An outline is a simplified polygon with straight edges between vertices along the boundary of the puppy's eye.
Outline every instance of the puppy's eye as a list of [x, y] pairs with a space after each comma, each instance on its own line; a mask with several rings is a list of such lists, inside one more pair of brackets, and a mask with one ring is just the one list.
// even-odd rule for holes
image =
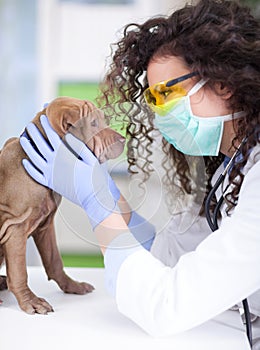
[[92, 120], [90, 124], [91, 124], [92, 127], [98, 127], [98, 121], [99, 120], [96, 119]]

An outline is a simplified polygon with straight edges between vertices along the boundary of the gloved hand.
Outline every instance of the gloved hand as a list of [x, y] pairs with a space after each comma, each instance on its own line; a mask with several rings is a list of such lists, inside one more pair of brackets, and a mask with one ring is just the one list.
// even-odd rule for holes
[[[107, 163], [105, 162], [101, 165], [105, 172], [105, 173], [107, 176], [108, 185], [111, 193], [117, 203], [120, 197], [120, 192], [114, 181], [110, 175], [107, 169]], [[48, 103], [44, 103], [43, 108], [47, 108], [47, 107], [49, 103], [47, 102]], [[77, 151], [75, 148], [76, 153], [79, 153], [80, 151], [81, 150]], [[82, 147], [81, 143], [80, 145], [79, 143], [80, 147]]]
[[116, 185], [114, 181], [109, 173], [107, 169], [107, 164], [106, 162], [101, 165], [107, 177], [108, 184], [110, 192], [112, 195], [115, 201], [118, 202], [119, 199], [121, 194], [120, 195], [120, 191]]
[[28, 139], [24, 137], [20, 137], [20, 143], [30, 160], [23, 159], [23, 165], [28, 173], [38, 182], [43, 185], [48, 187], [76, 204], [80, 205], [86, 212], [89, 217], [93, 229], [114, 211], [117, 210], [116, 201], [110, 192], [108, 184], [108, 177], [105, 171], [91, 151], [80, 141], [71, 134], [66, 134], [65, 139], [66, 145], [51, 127], [46, 116], [41, 116], [41, 123], [49, 141], [49, 145], [36, 126], [31, 122], [27, 127], [27, 131], [33, 141], [41, 154], [38, 153]]
[[[105, 162], [101, 165], [104, 170], [107, 177], [108, 184], [111, 194], [117, 203], [120, 197], [120, 192], [114, 181], [110, 175], [107, 169], [107, 163]], [[49, 103], [47, 102], [48, 103], [44, 103], [43, 108], [47, 108], [47, 107]], [[81, 150], [77, 151], [75, 148], [76, 153], [79, 153], [80, 151]], [[80, 147], [82, 147], [82, 146], [79, 142]]]

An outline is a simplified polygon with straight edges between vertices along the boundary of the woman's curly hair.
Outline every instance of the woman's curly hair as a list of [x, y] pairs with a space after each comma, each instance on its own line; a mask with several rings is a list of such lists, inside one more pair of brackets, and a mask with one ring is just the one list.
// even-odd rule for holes
[[[246, 137], [246, 142], [241, 145], [242, 160], [235, 164], [229, 176], [229, 181], [233, 184], [231, 193], [227, 194], [230, 207], [236, 205], [243, 178], [242, 170], [248, 158], [250, 150], [259, 142], [260, 132], [260, 115], [259, 111], [260, 91], [260, 28], [259, 23], [250, 12], [249, 8], [245, 7], [234, 1], [224, 0], [200, 0], [196, 5], [189, 4], [169, 16], [154, 17], [141, 24], [128, 24], [124, 29], [122, 40], [111, 46], [113, 50], [110, 67], [101, 86], [101, 95], [98, 100], [99, 105], [103, 107], [108, 117], [116, 116], [125, 126], [128, 139], [128, 149], [127, 154], [129, 169], [133, 172], [141, 170], [147, 179], [152, 169], [152, 158], [154, 137], [154, 116], [144, 102], [143, 93], [148, 86], [146, 74], [147, 66], [152, 57], [161, 57], [178, 56], [182, 57], [191, 71], [197, 71], [200, 77], [208, 80], [209, 86], [213, 89], [216, 82], [232, 91], [232, 96], [228, 101], [230, 109], [234, 112], [240, 110], [244, 110], [244, 116], [235, 127], [236, 135], [232, 141], [233, 145], [239, 143]], [[195, 166], [195, 176], [191, 174], [190, 161], [163, 138], [162, 147], [166, 158], [161, 162], [166, 171], [164, 181], [170, 192], [178, 185], [185, 194], [192, 194], [199, 189], [203, 190], [203, 199], [210, 189], [210, 181], [215, 171], [224, 159], [224, 155], [213, 157], [204, 157], [204, 177], [196, 164], [197, 157], [193, 157]]]

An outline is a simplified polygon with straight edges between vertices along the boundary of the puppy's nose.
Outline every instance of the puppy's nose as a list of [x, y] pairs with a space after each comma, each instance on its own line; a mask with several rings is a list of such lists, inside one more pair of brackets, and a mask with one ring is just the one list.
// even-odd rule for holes
[[124, 136], [123, 136], [117, 132], [116, 131], [115, 137], [117, 142], [118, 141], [122, 143], [125, 143], [125, 139], [126, 140]]
[[121, 134], [117, 141], [122, 142], [120, 143], [124, 144], [126, 140], [125, 137], [124, 138]]

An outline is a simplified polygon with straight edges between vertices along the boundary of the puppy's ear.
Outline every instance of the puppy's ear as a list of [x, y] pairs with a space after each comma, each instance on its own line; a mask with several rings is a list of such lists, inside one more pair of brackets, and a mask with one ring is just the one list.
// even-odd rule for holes
[[79, 110], [71, 109], [65, 109], [63, 112], [61, 124], [62, 130], [63, 131], [65, 135], [69, 130], [80, 118], [80, 112]]

